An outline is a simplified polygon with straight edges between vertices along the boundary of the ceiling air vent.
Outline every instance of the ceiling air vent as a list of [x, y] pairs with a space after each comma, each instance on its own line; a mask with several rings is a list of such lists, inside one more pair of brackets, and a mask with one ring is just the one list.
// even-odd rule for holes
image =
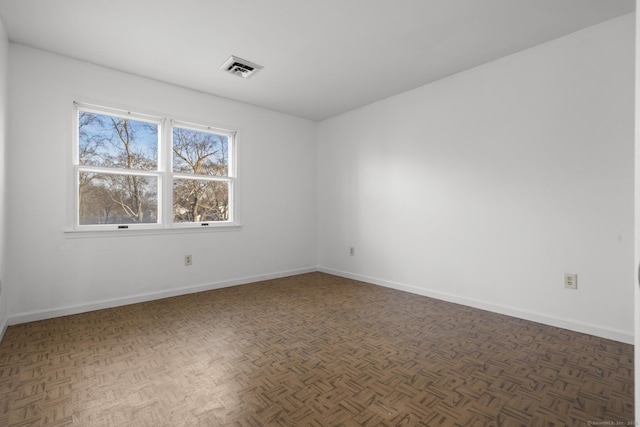
[[224, 70], [231, 74], [247, 79], [264, 67], [232, 55], [219, 69]]

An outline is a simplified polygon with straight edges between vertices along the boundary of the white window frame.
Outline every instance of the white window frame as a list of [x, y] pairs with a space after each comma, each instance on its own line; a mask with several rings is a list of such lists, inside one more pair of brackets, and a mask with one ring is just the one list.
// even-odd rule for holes
[[[177, 120], [171, 119], [168, 127], [169, 141], [167, 149], [170, 151], [168, 157], [171, 180], [171, 184], [166, 186], [165, 190], [171, 194], [164, 194], [172, 203], [166, 203], [163, 207], [169, 209], [168, 216], [174, 228], [205, 227], [228, 224], [235, 225], [236, 211], [235, 195], [236, 181], [236, 138], [237, 132], [224, 129], [218, 127], [208, 126]], [[214, 133], [220, 135], [228, 136], [228, 173], [226, 177], [205, 175], [198, 175], [174, 172], [172, 171], [173, 155], [173, 127], [178, 127], [191, 130]], [[229, 220], [225, 221], [213, 221], [185, 222], [179, 223], [173, 222], [173, 193], [172, 191], [174, 179], [194, 179], [207, 181], [228, 182], [229, 189], [228, 214]]]
[[[225, 230], [239, 228], [237, 200], [237, 131], [215, 126], [204, 125], [166, 116], [148, 114], [74, 101], [73, 144], [72, 148], [73, 192], [72, 212], [70, 216], [71, 227], [66, 230], [71, 233], [82, 232], [97, 232], [101, 234], [138, 234], [138, 232], [178, 230], [186, 231], [197, 230]], [[79, 165], [79, 115], [81, 111], [151, 123], [158, 125], [158, 166], [156, 170], [137, 170], [110, 168], [83, 165]], [[79, 175], [80, 171], [102, 173], [113, 173], [156, 177], [158, 181], [157, 202], [157, 223], [96, 224], [80, 225], [79, 220]], [[228, 176], [195, 175], [186, 173], [173, 172], [173, 126], [191, 130], [209, 132], [228, 137]], [[210, 181], [227, 182], [229, 187], [228, 220], [223, 221], [173, 222], [173, 179], [193, 179]]]

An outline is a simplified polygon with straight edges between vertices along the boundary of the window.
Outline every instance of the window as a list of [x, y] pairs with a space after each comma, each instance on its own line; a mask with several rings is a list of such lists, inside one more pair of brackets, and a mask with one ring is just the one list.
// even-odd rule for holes
[[235, 171], [235, 132], [158, 117], [80, 104], [76, 104], [76, 123], [77, 137], [74, 146], [75, 190], [74, 228], [78, 230], [152, 228], [203, 227], [235, 224], [234, 194], [236, 186]]

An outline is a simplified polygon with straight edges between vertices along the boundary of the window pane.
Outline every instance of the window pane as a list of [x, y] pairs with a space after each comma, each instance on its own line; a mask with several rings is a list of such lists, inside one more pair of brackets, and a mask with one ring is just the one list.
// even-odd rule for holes
[[173, 127], [173, 172], [187, 173], [200, 175], [221, 176], [228, 176], [228, 136], [213, 133], [177, 127]]
[[78, 123], [79, 137], [79, 165], [85, 165], [128, 169], [147, 170], [155, 170], [158, 166], [158, 125], [156, 124], [83, 111], [79, 111]]
[[157, 193], [158, 183], [157, 177], [115, 174], [107, 174], [83, 172], [79, 172], [79, 225], [108, 224], [157, 223], [158, 219]]
[[195, 222], [218, 221], [227, 221], [229, 213], [228, 209], [229, 199], [229, 182], [199, 180], [195, 179], [178, 179], [174, 181], [173, 198], [174, 202], [173, 209], [173, 217], [174, 222]]

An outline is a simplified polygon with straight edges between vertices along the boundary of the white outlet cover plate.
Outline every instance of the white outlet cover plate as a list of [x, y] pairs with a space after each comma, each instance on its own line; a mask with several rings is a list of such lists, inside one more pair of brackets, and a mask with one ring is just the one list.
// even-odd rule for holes
[[577, 274], [564, 273], [564, 287], [568, 289], [577, 289]]

